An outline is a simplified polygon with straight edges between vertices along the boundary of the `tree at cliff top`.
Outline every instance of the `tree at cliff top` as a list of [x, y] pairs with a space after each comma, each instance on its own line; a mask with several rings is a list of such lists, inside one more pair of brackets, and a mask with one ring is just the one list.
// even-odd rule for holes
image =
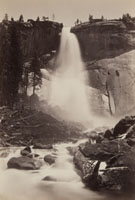
[[23, 23], [24, 22], [23, 15], [20, 15], [19, 22]]
[[123, 22], [129, 30], [131, 30], [135, 29], [135, 23], [133, 19], [128, 12], [127, 14], [123, 14], [122, 19]]
[[93, 16], [91, 15], [89, 15], [89, 22], [91, 23], [93, 20]]
[[8, 21], [8, 14], [6, 13], [4, 17], [3, 22], [6, 21]]

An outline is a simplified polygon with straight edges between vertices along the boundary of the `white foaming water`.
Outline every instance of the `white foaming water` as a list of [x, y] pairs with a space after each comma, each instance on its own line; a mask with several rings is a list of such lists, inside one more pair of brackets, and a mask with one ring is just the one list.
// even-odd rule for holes
[[52, 76], [49, 103], [52, 106], [57, 106], [63, 110], [64, 117], [69, 120], [77, 121], [81, 122], [84, 121], [89, 121], [90, 119], [90, 103], [88, 103], [88, 99], [86, 93], [86, 73], [84, 73], [84, 66], [82, 61], [81, 56], [79, 45], [79, 44], [76, 37], [73, 33], [70, 33], [70, 29], [68, 28], [63, 28], [61, 39], [60, 51], [59, 52], [56, 64], [57, 68], [55, 74]]
[[[72, 157], [68, 152], [66, 148], [69, 146], [75, 146], [79, 144], [67, 143], [69, 144], [62, 143], [54, 145], [54, 150], [38, 150], [34, 149], [33, 152], [40, 154], [40, 157], [44, 164], [40, 170], [33, 171], [29, 171], [12, 169], [7, 169], [7, 162], [10, 158], [14, 156], [16, 157], [20, 155], [20, 148], [14, 148], [14, 147], [6, 149], [0, 149], [0, 152], [8, 151], [9, 155], [5, 158], [0, 158], [0, 200], [12, 200], [10, 199], [19, 200], [76, 200], [102, 200], [103, 196], [89, 190], [85, 189], [80, 177], [76, 172], [73, 164]], [[43, 159], [46, 154], [51, 154], [56, 156], [56, 160], [55, 164], [51, 165], [51, 166], [44, 162]], [[57, 181], [42, 181], [42, 179], [47, 176], [53, 177], [52, 178]]]

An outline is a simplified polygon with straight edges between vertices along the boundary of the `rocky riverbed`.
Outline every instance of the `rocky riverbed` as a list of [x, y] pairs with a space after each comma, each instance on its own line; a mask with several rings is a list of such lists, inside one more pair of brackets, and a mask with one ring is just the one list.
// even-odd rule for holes
[[[38, 149], [32, 146], [22, 147], [0, 147], [0, 163], [1, 161], [0, 170], [0, 198], [1, 200], [5, 199], [8, 200], [12, 199], [17, 200], [17, 199], [26, 200], [38, 200], [36, 199], [45, 200], [43, 199], [52, 200], [70, 200], [74, 199], [83, 200], [113, 200], [114, 198], [118, 200], [129, 200], [134, 199], [131, 194], [109, 193], [104, 192], [100, 190], [96, 191], [92, 190], [95, 189], [90, 187], [85, 187], [86, 181], [82, 182], [79, 171], [75, 167], [73, 161], [73, 153], [78, 149], [77, 145], [82, 146], [81, 144], [87, 141], [86, 139], [73, 144], [72, 142], [68, 143], [61, 143], [53, 145], [51, 149], [44, 145], [44, 149]], [[93, 173], [91, 165], [87, 165], [87, 169], [89, 169], [89, 173]], [[79, 160], [82, 164], [82, 156], [80, 156]], [[95, 179], [93, 179], [93, 184], [97, 180], [95, 175]], [[84, 172], [86, 169], [86, 165], [84, 165]]]
[[[2, 175], [2, 179], [3, 181], [5, 172], [7, 180], [9, 179], [11, 170], [15, 170], [15, 176], [19, 178], [22, 173], [24, 173], [26, 177], [29, 173], [30, 182], [33, 186], [33, 179], [42, 187], [40, 182], [44, 181], [48, 184], [53, 182], [57, 188], [59, 182], [64, 181], [72, 184], [70, 185], [78, 184], [81, 192], [81, 197], [79, 197], [78, 191], [75, 195], [75, 198], [83, 199], [87, 200], [89, 195], [94, 194], [93, 198], [98, 199], [98, 192], [101, 199], [102, 195], [102, 192], [107, 192], [115, 194], [134, 194], [135, 180], [135, 116], [128, 116], [122, 119], [111, 129], [103, 128], [85, 132], [85, 134], [81, 135], [82, 131], [81, 127], [78, 128], [75, 124], [67, 124], [39, 111], [33, 111], [29, 112], [26, 110], [21, 112], [17, 111], [12, 111], [4, 107], [1, 111], [1, 142], [0, 155]], [[66, 194], [67, 196], [67, 200], [71, 199], [71, 195]], [[63, 194], [58, 197], [62, 200], [64, 199]], [[76, 192], [70, 189], [69, 188], [69, 193]], [[54, 199], [55, 193], [49, 199]], [[104, 199], [108, 197], [103, 193]], [[107, 200], [113, 199], [111, 195]], [[64, 179], [60, 176], [63, 172]], [[19, 197], [17, 193], [15, 197]], [[125, 199], [129, 199], [128, 195]], [[21, 176], [21, 181], [24, 181]], [[134, 197], [129, 198], [134, 200]], [[33, 178], [31, 181], [31, 174]], [[84, 138], [82, 142], [81, 138]], [[22, 189], [18, 189], [22, 192]], [[92, 191], [96, 191], [93, 194]], [[88, 196], [86, 194], [90, 192]]]

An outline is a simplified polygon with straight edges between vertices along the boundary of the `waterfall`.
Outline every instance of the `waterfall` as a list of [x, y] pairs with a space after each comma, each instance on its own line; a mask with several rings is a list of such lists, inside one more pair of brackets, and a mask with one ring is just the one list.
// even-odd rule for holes
[[89, 121], [90, 119], [90, 108], [87, 95], [86, 92], [86, 85], [87, 77], [84, 65], [82, 61], [81, 56], [79, 44], [75, 34], [74, 34], [70, 32], [70, 28], [63, 28], [61, 37], [61, 41], [60, 48], [56, 63], [56, 71], [52, 77], [51, 82], [51, 87], [50, 91], [49, 104], [52, 106], [58, 106], [63, 112], [63, 116], [68, 119], [70, 120], [77, 121]]

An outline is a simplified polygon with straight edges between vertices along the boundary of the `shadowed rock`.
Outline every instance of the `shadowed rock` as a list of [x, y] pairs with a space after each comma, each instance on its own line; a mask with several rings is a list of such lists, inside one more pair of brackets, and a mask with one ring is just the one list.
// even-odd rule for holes
[[41, 180], [46, 181], [54, 181], [52, 182], [58, 181], [56, 179], [50, 176], [47, 176]]
[[31, 148], [28, 146], [26, 147], [22, 150], [21, 150], [20, 154], [23, 156], [28, 156], [31, 152]]
[[83, 145], [82, 145], [79, 147], [81, 152], [85, 155], [84, 156], [88, 157], [90, 159], [95, 160], [106, 161], [112, 157], [116, 154], [121, 152], [130, 150], [130, 148], [128, 144], [127, 145], [126, 141], [120, 140], [111, 140], [113, 141], [104, 140], [104, 142], [100, 143], [93, 144], [87, 143]]
[[51, 165], [52, 164], [56, 163], [55, 162], [56, 157], [51, 155], [47, 155], [44, 157], [44, 161]]
[[124, 118], [119, 121], [114, 128], [113, 135], [113, 136], [117, 137], [117, 136], [122, 134], [125, 133], [126, 133], [126, 132], [129, 128], [130, 127], [135, 123], [135, 117], [130, 117], [128, 116]]
[[37, 160], [35, 160], [31, 158], [24, 156], [20, 157], [14, 157], [9, 160], [7, 164], [8, 168], [22, 169], [25, 170], [35, 170], [39, 169], [42, 165], [41, 161]]
[[99, 180], [98, 175], [98, 171], [100, 164], [100, 162], [95, 160], [89, 160], [89, 158], [86, 158], [79, 150], [75, 153], [74, 158], [74, 162], [76, 166], [81, 172], [82, 181], [86, 184], [85, 185], [90, 187], [94, 189], [98, 188]]

